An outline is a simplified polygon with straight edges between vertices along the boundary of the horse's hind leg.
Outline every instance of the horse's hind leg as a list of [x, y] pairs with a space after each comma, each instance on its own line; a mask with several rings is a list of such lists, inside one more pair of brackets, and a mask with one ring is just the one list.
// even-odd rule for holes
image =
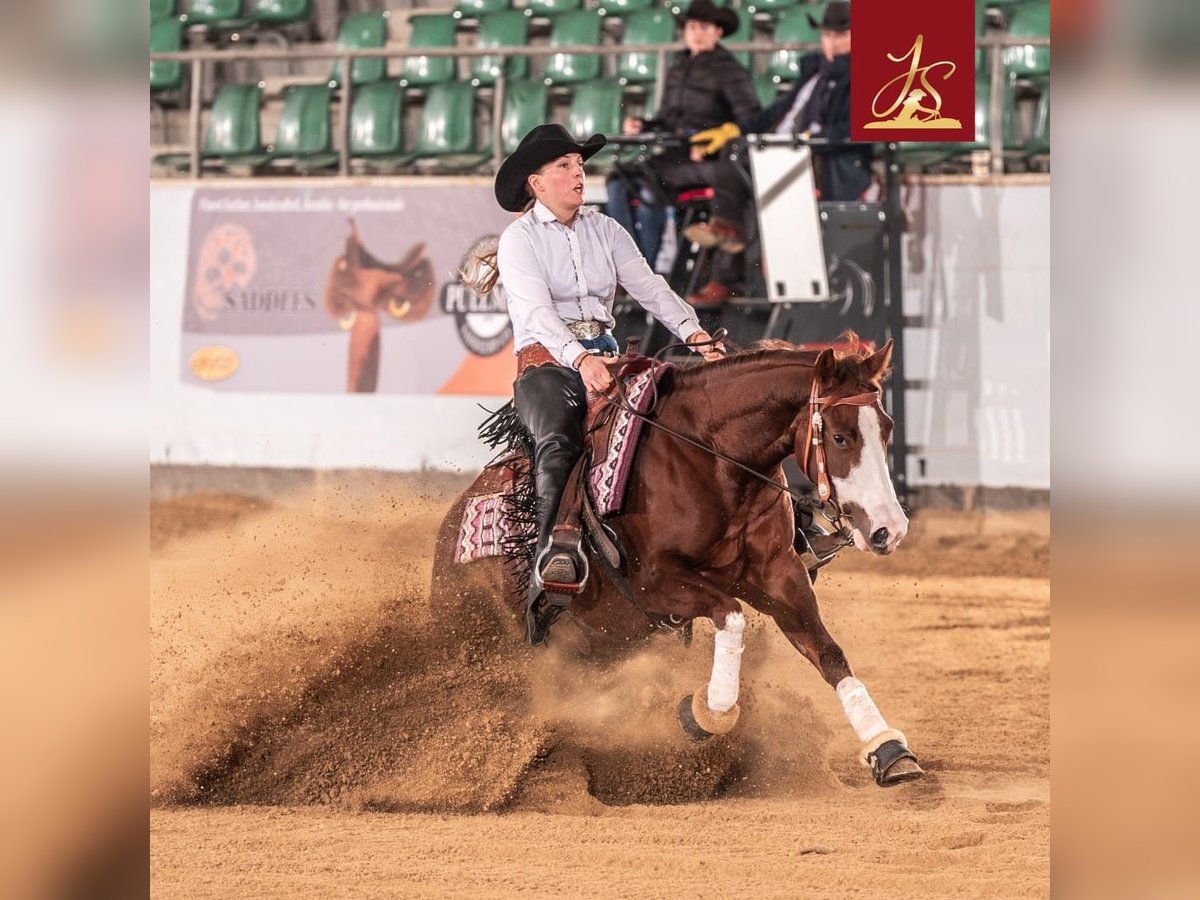
[[860, 761], [871, 769], [875, 781], [882, 786], [889, 786], [920, 777], [923, 773], [902, 732], [889, 726], [861, 681], [854, 676], [842, 650], [829, 633], [820, 617], [815, 595], [808, 579], [795, 576], [789, 579], [793, 590], [786, 594], [791, 602], [787, 603], [753, 590], [747, 599], [758, 609], [771, 615], [791, 643], [820, 671], [823, 678], [834, 688], [845, 713], [861, 744]]
[[695, 740], [704, 740], [713, 735], [729, 733], [736, 724], [740, 714], [740, 708], [737, 704], [740, 686], [740, 671], [746, 620], [737, 602], [720, 596], [717, 600], [719, 606], [709, 614], [718, 627], [714, 639], [714, 659], [709, 681], [693, 694], [682, 698], [679, 709], [680, 720], [686, 732]]

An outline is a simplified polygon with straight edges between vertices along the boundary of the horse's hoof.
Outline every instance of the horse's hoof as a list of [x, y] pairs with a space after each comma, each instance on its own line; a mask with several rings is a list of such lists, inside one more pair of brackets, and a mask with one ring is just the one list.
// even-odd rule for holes
[[868, 755], [868, 759], [874, 779], [879, 786], [888, 787], [917, 779], [924, 774], [915, 756], [901, 741], [892, 739], [882, 744]]
[[680, 723], [684, 731], [691, 740], [697, 743], [707, 741], [713, 734], [705, 730], [696, 722], [692, 712], [692, 695], [685, 695], [680, 701], [677, 712]]
[[[728, 711], [718, 712], [710, 709], [707, 701], [708, 687], [707, 683], [699, 688], [690, 698], [685, 698], [690, 704], [687, 711], [691, 720], [706, 737], [714, 735], [724, 735], [731, 731], [736, 725], [740, 715], [740, 707], [735, 703]], [[683, 704], [681, 704], [680, 712], [682, 720], [683, 712]]]

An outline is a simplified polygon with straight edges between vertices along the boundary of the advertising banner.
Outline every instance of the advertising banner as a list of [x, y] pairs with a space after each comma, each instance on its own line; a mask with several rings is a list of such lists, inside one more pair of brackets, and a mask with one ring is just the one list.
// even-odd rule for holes
[[430, 185], [197, 189], [192, 204], [183, 323], [182, 374], [183, 382], [231, 391], [509, 395], [515, 370], [510, 327], [501, 289], [483, 298], [459, 284], [458, 269], [475, 246], [498, 235], [513, 218], [497, 206], [490, 185], [434, 183]]

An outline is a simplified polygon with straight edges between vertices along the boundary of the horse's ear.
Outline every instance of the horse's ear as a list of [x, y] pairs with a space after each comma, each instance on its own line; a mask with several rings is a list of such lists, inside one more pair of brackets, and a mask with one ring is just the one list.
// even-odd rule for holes
[[893, 339], [889, 339], [880, 349], [866, 359], [863, 364], [866, 380], [872, 383], [879, 384], [888, 373], [894, 345]]
[[819, 353], [814, 365], [816, 381], [822, 384], [828, 384], [832, 382], [836, 373], [836, 356], [833, 348], [826, 348]]

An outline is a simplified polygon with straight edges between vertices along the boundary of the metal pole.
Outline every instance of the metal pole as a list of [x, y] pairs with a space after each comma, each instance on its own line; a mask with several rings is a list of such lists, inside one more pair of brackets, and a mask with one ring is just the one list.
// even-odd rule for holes
[[906, 420], [906, 373], [905, 369], [902, 260], [903, 222], [901, 195], [901, 167], [898, 144], [888, 143], [885, 154], [885, 179], [886, 195], [884, 210], [888, 250], [887, 257], [888, 273], [887, 277], [888, 331], [894, 342], [891, 363], [893, 373], [888, 383], [890, 395], [890, 411], [895, 422], [890, 450], [893, 477], [898, 498], [901, 504], [907, 504], [909, 491], [907, 477], [908, 450]]
[[192, 179], [200, 179], [200, 126], [201, 88], [205, 62], [201, 59], [193, 59], [191, 66], [190, 102], [189, 113], [190, 172]]
[[344, 177], [350, 175], [350, 158], [351, 154], [350, 133], [352, 82], [352, 62], [349, 55], [343, 55], [341, 59], [342, 73], [342, 89], [340, 106], [341, 122], [340, 120], [341, 150], [339, 165], [339, 174]]
[[[666, 66], [666, 48], [660, 48], [657, 52], [657, 66], [654, 87], [655, 92], [654, 99], [657, 103], [661, 103], [665, 84]], [[655, 110], [657, 115], [658, 109], [656, 105]], [[646, 105], [649, 106], [649, 99]]]
[[990, 136], [991, 172], [995, 175], [1002, 175], [1004, 171], [1004, 146], [1002, 96], [1003, 67], [1002, 62], [1002, 47], [998, 44], [994, 44], [989, 47], [989, 59], [991, 75], [990, 96]]
[[492, 137], [493, 163], [497, 170], [503, 161], [502, 140], [502, 122], [507, 80], [507, 57], [501, 54], [500, 59], [500, 72], [495, 86], [493, 102], [493, 120]]

